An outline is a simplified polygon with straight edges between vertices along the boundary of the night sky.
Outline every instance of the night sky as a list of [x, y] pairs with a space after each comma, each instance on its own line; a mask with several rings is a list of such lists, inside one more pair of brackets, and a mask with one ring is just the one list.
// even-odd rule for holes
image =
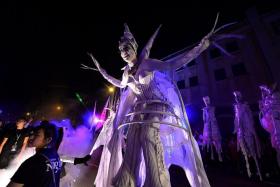
[[123, 23], [127, 22], [141, 49], [159, 24], [163, 24], [150, 56], [158, 59], [164, 57], [171, 53], [197, 42], [211, 30], [217, 11], [221, 12], [219, 25], [235, 21], [242, 21], [245, 17], [245, 10], [250, 7], [256, 5], [261, 12], [277, 8], [277, 1], [248, 1], [244, 3], [233, 1], [210, 1], [206, 5], [200, 1], [186, 1], [187, 5], [180, 4], [173, 1], [158, 4], [141, 1], [137, 1], [133, 4], [110, 4], [96, 5], [93, 0], [88, 2], [82, 1], [75, 1], [75, 3], [42, 3], [32, 4], [24, 1], [16, 2], [10, 2], [7, 6], [1, 7], [1, 20], [0, 81], [1, 85], [0, 106], [11, 106], [15, 105], [24, 107], [32, 104], [33, 106], [45, 100], [62, 98], [75, 98], [74, 92], [77, 92], [89, 99], [104, 99], [106, 95], [105, 89], [108, 84], [98, 72], [80, 69], [80, 63], [93, 65], [86, 53], [91, 52], [108, 72], [115, 77], [121, 77], [120, 67], [126, 66], [118, 54], [118, 41], [123, 32]]

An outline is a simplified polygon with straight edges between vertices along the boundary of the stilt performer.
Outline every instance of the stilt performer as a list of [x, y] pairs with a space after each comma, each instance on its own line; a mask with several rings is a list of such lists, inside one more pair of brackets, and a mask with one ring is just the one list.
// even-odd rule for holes
[[203, 99], [205, 106], [203, 109], [203, 119], [204, 123], [203, 136], [203, 148], [206, 146], [208, 152], [210, 146], [211, 154], [211, 159], [214, 160], [214, 153], [213, 149], [215, 148], [216, 152], [217, 152], [219, 161], [222, 162], [222, 158], [221, 154], [222, 154], [221, 140], [221, 136], [219, 128], [215, 115], [215, 107], [211, 105], [210, 97], [208, 96], [203, 97]]
[[237, 134], [237, 148], [238, 152], [241, 148], [242, 153], [244, 156], [246, 163], [247, 173], [250, 178], [252, 176], [250, 168], [249, 161], [248, 159], [251, 157], [254, 159], [257, 169], [257, 170], [260, 180], [262, 180], [262, 176], [259, 168], [259, 164], [258, 160], [261, 156], [260, 144], [259, 139], [255, 130], [252, 112], [249, 106], [243, 99], [242, 94], [238, 91], [234, 91], [233, 94], [234, 94], [236, 103], [234, 105], [235, 116], [234, 123], [235, 127], [233, 132]]
[[[166, 187], [171, 186], [169, 177], [168, 168], [171, 164], [179, 165], [183, 168], [192, 187], [206, 187], [210, 186], [206, 175], [197, 143], [192, 135], [185, 108], [179, 91], [176, 85], [173, 81], [173, 74], [175, 70], [187, 64], [201, 54], [204, 50], [208, 48], [211, 42], [216, 39], [231, 37], [226, 35], [218, 36], [214, 33], [224, 27], [215, 30], [217, 19], [215, 25], [211, 32], [202, 39], [196, 47], [177, 56], [171, 59], [163, 61], [149, 58], [150, 51], [159, 29], [157, 29], [139, 55], [137, 55], [137, 50], [138, 46], [134, 37], [126, 24], [124, 33], [119, 42], [119, 48], [122, 59], [128, 63], [123, 69], [122, 81], [112, 77], [102, 68], [95, 58], [91, 55], [93, 62], [103, 77], [116, 87], [123, 88], [123, 93], [121, 94], [120, 101], [113, 123], [113, 131], [108, 144], [108, 152], [101, 157], [110, 156], [107, 158], [109, 175], [104, 176], [112, 186], [123, 187], [133, 187], [137, 186], [152, 187]], [[123, 136], [123, 127], [129, 127], [127, 135], [127, 139], [124, 157], [121, 156], [122, 148], [121, 144]], [[83, 65], [84, 69], [95, 69], [90, 67]]]

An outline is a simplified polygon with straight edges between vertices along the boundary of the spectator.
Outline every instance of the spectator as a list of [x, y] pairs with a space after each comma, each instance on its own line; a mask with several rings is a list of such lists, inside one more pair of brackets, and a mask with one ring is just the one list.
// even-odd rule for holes
[[19, 159], [21, 156], [26, 147], [28, 140], [29, 137], [27, 132], [24, 128], [26, 122], [25, 118], [20, 118], [19, 117], [16, 123], [16, 129], [11, 130], [6, 133], [0, 145], [0, 169], [5, 168], [8, 166], [11, 160], [17, 157]]
[[25, 161], [21, 165], [14, 175], [11, 179], [11, 181], [8, 185], [8, 187], [34, 186], [47, 187], [58, 187], [59, 185], [60, 175], [62, 163], [57, 152], [56, 146], [59, 138], [59, 134], [55, 126], [49, 123], [44, 124], [39, 126], [35, 131], [34, 135], [29, 142], [29, 146], [36, 148], [36, 154]]

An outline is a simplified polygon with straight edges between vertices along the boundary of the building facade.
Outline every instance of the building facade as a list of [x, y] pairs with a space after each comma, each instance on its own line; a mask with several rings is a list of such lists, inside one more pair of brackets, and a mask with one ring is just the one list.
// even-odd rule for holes
[[183, 68], [178, 69], [175, 75], [175, 79], [180, 90], [185, 103], [192, 127], [202, 128], [202, 113], [201, 109], [203, 105], [202, 97], [207, 95], [211, 97], [212, 102], [216, 107], [217, 118], [220, 126], [225, 126], [223, 133], [229, 133], [233, 128], [233, 103], [234, 101], [232, 92], [237, 89], [243, 94], [244, 98], [250, 105], [254, 112], [256, 119], [258, 114], [258, 101], [261, 96], [258, 86], [262, 84], [270, 84], [274, 82], [280, 83], [280, 11], [275, 11], [260, 15], [254, 7], [246, 12], [246, 19], [239, 23], [232, 26], [223, 32], [226, 33], [242, 35], [244, 39], [226, 39], [217, 43], [229, 52], [230, 56], [225, 54], [216, 47], [212, 46], [204, 52], [196, 59]]

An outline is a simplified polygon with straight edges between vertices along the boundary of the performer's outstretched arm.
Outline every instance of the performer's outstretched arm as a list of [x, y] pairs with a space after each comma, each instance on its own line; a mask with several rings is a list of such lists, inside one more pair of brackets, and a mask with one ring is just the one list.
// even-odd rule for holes
[[202, 52], [208, 48], [210, 44], [209, 37], [208, 35], [204, 37], [198, 45], [189, 51], [186, 52], [176, 57], [166, 61], [154, 60], [151, 62], [149, 62], [149, 66], [153, 69], [161, 71], [170, 70], [174, 70], [178, 69], [192, 61], [194, 59], [198, 57]]
[[232, 23], [226, 24], [216, 29], [215, 29], [217, 24], [218, 18], [218, 14], [215, 21], [215, 23], [212, 29], [195, 47], [190, 50], [185, 52], [170, 59], [166, 60], [163, 61], [166, 63], [158, 63], [158, 66], [157, 64], [159, 70], [175, 70], [180, 68], [186, 65], [190, 62], [196, 58], [212, 44], [226, 54], [230, 56], [232, 56], [228, 52], [216, 43], [216, 41], [217, 41], [228, 38], [233, 38], [242, 39], [243, 37], [244, 36], [233, 34], [215, 34], [219, 31], [235, 23]]
[[122, 88], [126, 87], [126, 83], [123, 81], [121, 81], [109, 75], [104, 69], [100, 68], [99, 72], [100, 72], [105, 79], [112, 84], [117, 87]]
[[179, 60], [168, 62], [170, 63], [169, 66], [174, 70], [178, 69], [183, 66], [187, 64], [199, 56], [203, 51], [207, 49], [210, 45], [209, 35], [206, 35], [200, 42], [198, 45], [189, 51], [188, 51], [183, 54], [179, 56], [181, 56]]
[[[92, 60], [97, 68], [97, 69], [102, 75], [106, 80], [115, 86], [121, 88], [123, 88], [127, 86], [127, 79], [122, 78], [124, 79], [121, 81], [111, 76], [102, 68], [101, 67], [97, 60], [94, 58], [92, 54], [89, 54]], [[82, 68], [88, 69], [92, 69], [94, 68], [90, 68], [86, 66], [85, 66]]]

